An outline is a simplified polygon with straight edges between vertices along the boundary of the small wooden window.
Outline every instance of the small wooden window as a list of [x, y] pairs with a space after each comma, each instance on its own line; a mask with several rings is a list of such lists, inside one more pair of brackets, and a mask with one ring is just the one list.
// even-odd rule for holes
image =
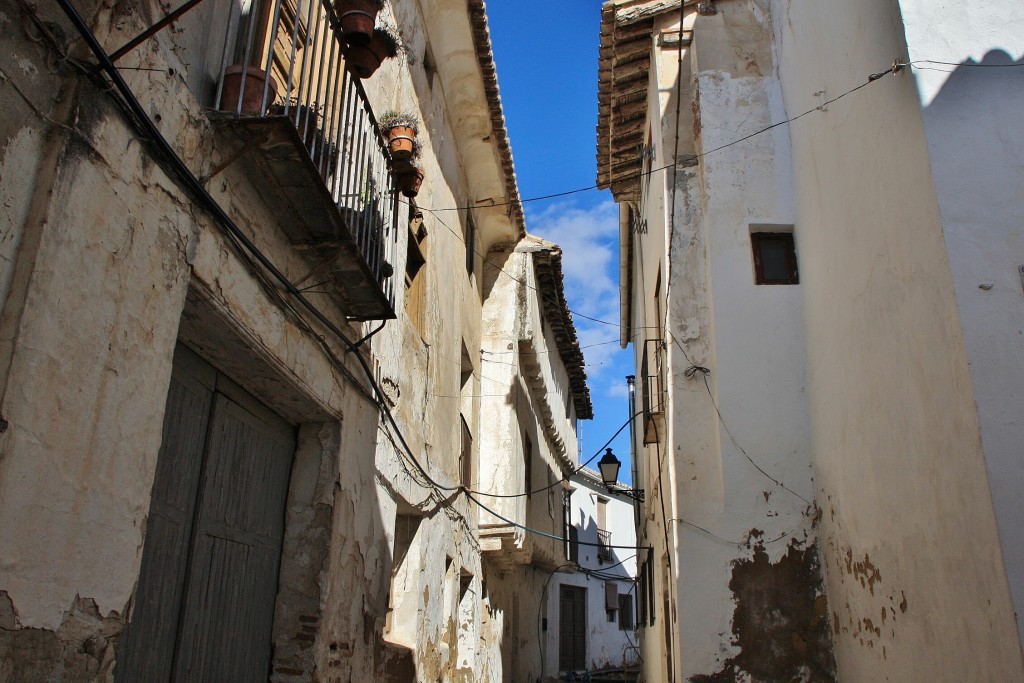
[[766, 232], [753, 232], [751, 236], [753, 251], [756, 284], [799, 284], [794, 238], [792, 233]]

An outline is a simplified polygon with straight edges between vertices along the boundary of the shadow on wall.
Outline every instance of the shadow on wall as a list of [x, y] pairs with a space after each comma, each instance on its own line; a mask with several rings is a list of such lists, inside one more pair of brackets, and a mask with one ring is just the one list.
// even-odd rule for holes
[[[938, 79], [937, 70], [949, 74], [923, 113], [933, 179], [941, 216], [981, 426], [988, 477], [1013, 604], [1018, 614], [1024, 613], [1024, 544], [1019, 542], [1019, 530], [1024, 524], [1024, 500], [1017, 494], [1024, 485], [1024, 469], [1020, 467], [1019, 445], [1024, 439], [1024, 390], [1024, 349], [1019, 340], [1024, 325], [1024, 309], [1020, 306], [1024, 276], [1024, 133], [1020, 120], [1024, 105], [1024, 57], [1016, 61], [1003, 49], [990, 50], [979, 63], [969, 60], [957, 65], [915, 63], [921, 79]], [[1024, 641], [1024, 621], [1018, 620], [1018, 634]]]

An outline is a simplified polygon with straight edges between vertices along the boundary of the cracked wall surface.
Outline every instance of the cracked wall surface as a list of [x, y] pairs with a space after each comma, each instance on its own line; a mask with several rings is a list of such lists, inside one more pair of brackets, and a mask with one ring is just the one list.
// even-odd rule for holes
[[[119, 638], [132, 619], [174, 347], [180, 341], [298, 430], [298, 446], [290, 476], [273, 635], [272, 681], [462, 680], [501, 675], [504, 617], [489, 596], [476, 533], [476, 515], [463, 498], [439, 496], [415, 470], [393, 426], [384, 427], [356, 357], [338, 347], [324, 354], [325, 329], [300, 326], [208, 213], [187, 196], [102, 90], [54, 55], [77, 37], [55, 6], [33, 10], [60, 44], [49, 45], [19, 5], [6, 1], [0, 7], [5, 49], [0, 57], [0, 92], [13, 103], [0, 117], [0, 296], [0, 425], [0, 680], [21, 683], [56, 680], [111, 681], [117, 669]], [[380, 383], [409, 448], [436, 481], [459, 481], [460, 411], [480, 430], [478, 400], [467, 407], [447, 398], [460, 392], [463, 349], [479, 376], [482, 267], [468, 275], [463, 244], [443, 237], [445, 226], [430, 216], [424, 220], [427, 291], [423, 325], [417, 327], [404, 314], [403, 259], [395, 263], [399, 315], [360, 349]], [[444, 63], [433, 78], [451, 82], [443, 90], [423, 69], [428, 24], [417, 1], [395, 0], [385, 11], [417, 58], [388, 63], [366, 89], [374, 111], [403, 107], [421, 114], [426, 178], [420, 197], [426, 205], [465, 206], [469, 190], [499, 198], [509, 190], [507, 173], [491, 143], [472, 141], [472, 159], [462, 157], [467, 142], [453, 124], [445, 93], [459, 100], [458, 114], [490, 127], [495, 114], [483, 87], [467, 8], [450, 7], [466, 24], [431, 28], [447, 36], [439, 45], [472, 56]], [[186, 34], [191, 19], [136, 48], [125, 77], [145, 109], [197, 177], [229, 161], [200, 103], [190, 92], [210, 64], [189, 57], [205, 47]], [[226, 163], [205, 186], [249, 238], [294, 282], [316, 266], [287, 240], [268, 207], [266, 195], [241, 163]], [[140, 5], [75, 3], [105, 45], [122, 44], [164, 12], [155, 2]], [[424, 541], [413, 558], [416, 591], [393, 592], [395, 521], [408, 513], [422, 516]], [[476, 216], [483, 245], [515, 241], [522, 228], [501, 209], [481, 208]], [[336, 301], [314, 291], [307, 294], [333, 320], [346, 320]], [[405, 596], [416, 601], [403, 628], [388, 630], [389, 613], [402, 613]], [[402, 213], [394, 253], [405, 255], [408, 217]], [[341, 322], [347, 336], [358, 340], [374, 326]], [[77, 58], [89, 59], [81, 44], [71, 44]]]

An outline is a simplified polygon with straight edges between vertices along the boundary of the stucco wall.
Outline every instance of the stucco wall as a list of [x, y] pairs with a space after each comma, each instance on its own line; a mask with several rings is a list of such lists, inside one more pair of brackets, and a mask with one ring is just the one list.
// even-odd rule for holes
[[[727, 149], [711, 151], [785, 115], [781, 91], [774, 77], [772, 37], [765, 4], [729, 4], [704, 17], [689, 10], [685, 26], [694, 28], [692, 45], [654, 48], [648, 124], [654, 135], [654, 170], [646, 189], [643, 211], [647, 233], [636, 235], [638, 278], [634, 322], [664, 329], [669, 420], [659, 427], [660, 443], [642, 449], [648, 499], [645, 542], [653, 545], [658, 621], [644, 632], [645, 661], [662, 668], [668, 661], [662, 606], [668, 589], [678, 617], [674, 630], [673, 671], [652, 669], [648, 675], [701, 681], [719, 675], [790, 676], [806, 665], [817, 677], [830, 677], [831, 657], [820, 596], [813, 518], [809, 424], [805, 395], [801, 286], [755, 285], [750, 232], [794, 230], [788, 134], [784, 129]], [[785, 615], [785, 626], [777, 630], [748, 616], [767, 606], [752, 606], [748, 592], [765, 581], [777, 584], [775, 613]], [[801, 661], [765, 653], [789, 649], [767, 645], [799, 631], [809, 644]], [[674, 11], [658, 19], [655, 34], [671, 35], [679, 23]], [[655, 280], [662, 269], [662, 301], [655, 302]], [[658, 495], [671, 481], [676, 489], [663, 504]], [[695, 164], [686, 156], [708, 152]], [[791, 571], [803, 577], [795, 582], [785, 578]], [[644, 349], [637, 347], [638, 369]], [[680, 165], [670, 169], [674, 154]]]
[[[410, 616], [393, 640], [412, 649], [422, 680], [486, 677], [501, 666], [502, 616], [491, 612], [472, 513], [464, 499], [443, 502], [414, 477], [359, 378], [350, 383], [322, 351], [318, 328], [305, 333], [274, 301], [209, 216], [181, 192], [106, 96], [66, 64], [58, 67], [35, 33], [26, 39], [21, 9], [4, 4], [3, 96], [24, 102], [1, 116], [4, 211], [2, 215], [3, 388], [0, 456], [0, 678], [102, 680], [109, 678], [118, 656], [112, 645], [131, 613], [175, 343], [182, 340], [300, 430], [289, 495], [282, 579], [290, 582], [277, 597], [275, 680], [363, 678], [376, 681], [391, 653], [386, 626], [389, 611]], [[427, 214], [427, 323], [418, 329], [402, 315], [404, 291], [398, 291], [399, 321], [389, 322], [364, 348], [414, 454], [437, 482], [456, 483], [461, 439], [459, 390], [463, 347], [469, 351], [475, 374], [480, 375], [480, 274], [466, 275], [461, 213], [452, 217]], [[373, 109], [404, 108], [423, 114], [426, 176], [419, 200], [435, 207], [465, 206], [472, 163], [490, 182], [502, 175], [495, 155], [465, 164], [445, 99], [449, 90], [460, 95], [460, 114], [490, 122], [480, 83], [441, 87], [441, 80], [456, 78], [442, 63], [433, 87], [426, 83], [421, 59], [389, 62], [367, 85]], [[190, 41], [166, 30], [130, 55], [140, 69], [124, 72], [131, 87], [197, 176], [224, 160], [223, 147], [187, 86]], [[210, 192], [267, 256], [293, 281], [308, 273], [312, 265], [285, 238], [243, 164], [230, 164], [208, 184]], [[422, 516], [412, 591], [394, 592], [390, 583], [398, 515]], [[146, 27], [150, 7], [138, 14], [80, 5], [105, 45], [120, 45]], [[425, 49], [425, 23], [417, 2], [395, 2], [393, 14], [410, 49]], [[510, 220], [482, 212], [492, 242], [516, 234]], [[474, 54], [468, 29], [445, 33], [447, 48]], [[404, 212], [396, 244], [395, 276], [401, 283], [407, 234]], [[307, 293], [334, 321], [345, 315], [326, 295]], [[59, 12], [47, 6], [40, 16], [73, 36]], [[333, 348], [356, 378], [362, 372], [354, 356]], [[376, 324], [342, 325], [353, 339], [368, 333]], [[476, 399], [468, 407], [476, 428]]]
[[[839, 677], [843, 680], [1020, 680], [1024, 674], [993, 512], [971, 379], [916, 84], [907, 71], [884, 78], [791, 126], [799, 254], [807, 324], [808, 382], [816, 476]], [[832, 98], [862, 83], [907, 52], [899, 8], [884, 2], [805, 4], [774, 3], [783, 91], [790, 116], [817, 106], [820, 91]]]
[[1024, 262], [1024, 166], [1024, 136], [1015, 120], [1024, 106], [1024, 80], [1017, 75], [1021, 69], [996, 66], [1019, 64], [1024, 57], [1018, 40], [1024, 31], [1024, 9], [1017, 3], [997, 2], [970, 9], [959, 7], [941, 22], [932, 2], [901, 2], [910, 60], [946, 61], [950, 64], [920, 63], [913, 73], [918, 85], [929, 157], [967, 352], [996, 518], [1020, 633], [1024, 634], [1024, 549], [1018, 534], [1024, 523], [1024, 503], [1018, 494], [1024, 484], [1024, 464], [1018, 455], [1024, 438], [1024, 348], [1019, 341], [1024, 324], [1024, 282], [1019, 268]]

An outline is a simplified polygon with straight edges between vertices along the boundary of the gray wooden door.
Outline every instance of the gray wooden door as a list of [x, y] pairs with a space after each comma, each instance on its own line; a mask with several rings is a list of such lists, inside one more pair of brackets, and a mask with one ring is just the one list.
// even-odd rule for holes
[[294, 429], [185, 348], [178, 347], [168, 398], [161, 451], [159, 455], [135, 608], [118, 655], [116, 681], [242, 683], [269, 679], [271, 633], [284, 526], [284, 507], [295, 444]]
[[560, 588], [559, 633], [559, 671], [581, 670], [586, 668], [586, 587], [563, 585]]

